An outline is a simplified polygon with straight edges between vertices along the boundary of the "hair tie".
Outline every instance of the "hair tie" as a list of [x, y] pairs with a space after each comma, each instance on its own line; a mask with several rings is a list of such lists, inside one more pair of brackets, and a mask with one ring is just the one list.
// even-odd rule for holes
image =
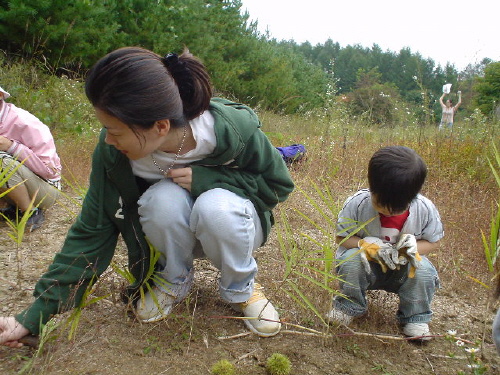
[[165, 55], [163, 59], [164, 61], [165, 66], [170, 70], [170, 68], [177, 64], [179, 61], [178, 55], [175, 53], [169, 53]]
[[190, 69], [186, 66], [185, 62], [180, 60], [178, 55], [174, 53], [167, 53], [162, 59], [164, 64], [178, 86], [180, 95], [183, 100], [191, 100], [193, 96], [194, 92], [194, 86], [193, 77]]

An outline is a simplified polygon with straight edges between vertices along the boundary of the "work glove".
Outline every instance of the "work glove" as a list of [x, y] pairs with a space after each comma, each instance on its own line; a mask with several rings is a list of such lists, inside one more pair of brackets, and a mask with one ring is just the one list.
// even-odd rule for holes
[[398, 255], [400, 265], [410, 263], [409, 277], [412, 278], [415, 276], [416, 269], [419, 268], [421, 259], [422, 259], [417, 249], [417, 242], [415, 236], [411, 234], [402, 234], [396, 244], [395, 248], [397, 249], [399, 256]]
[[362, 262], [367, 273], [371, 273], [371, 269], [369, 261], [373, 261], [379, 263], [384, 273], [389, 269], [394, 270], [399, 263], [399, 255], [398, 250], [394, 248], [391, 244], [385, 243], [380, 239], [376, 237], [366, 237], [358, 241], [358, 246], [361, 250], [360, 254]]

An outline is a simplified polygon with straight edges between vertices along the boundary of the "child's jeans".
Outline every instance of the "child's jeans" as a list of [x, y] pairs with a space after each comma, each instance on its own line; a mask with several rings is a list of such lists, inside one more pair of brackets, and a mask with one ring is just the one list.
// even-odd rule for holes
[[160, 276], [169, 284], [155, 283], [160, 288], [179, 299], [186, 296], [191, 286], [193, 278], [193, 258], [207, 257], [220, 272], [219, 288], [221, 297], [227, 302], [238, 303], [247, 301], [252, 294], [254, 278], [257, 272], [257, 265], [252, 253], [263, 243], [263, 234], [260, 220], [252, 202], [225, 189], [217, 188], [204, 192], [195, 201], [187, 191], [168, 179], [163, 179], [150, 187], [138, 200], [140, 220], [144, 232], [151, 243], [161, 254], [159, 262]]
[[401, 324], [412, 323], [428, 323], [432, 318], [431, 304], [435, 291], [439, 286], [439, 278], [436, 270], [427, 257], [423, 256], [419, 267], [416, 271], [414, 278], [408, 278], [409, 265], [402, 266], [400, 270], [388, 270], [385, 274], [378, 263], [370, 261], [371, 273], [367, 273], [362, 263], [358, 248], [352, 248], [343, 253], [338, 260], [337, 273], [341, 279], [340, 292], [344, 294], [346, 298], [337, 296], [334, 300], [334, 308], [354, 317], [364, 315], [367, 311], [366, 290], [383, 290], [398, 294], [399, 298], [399, 309], [397, 313], [397, 318]]

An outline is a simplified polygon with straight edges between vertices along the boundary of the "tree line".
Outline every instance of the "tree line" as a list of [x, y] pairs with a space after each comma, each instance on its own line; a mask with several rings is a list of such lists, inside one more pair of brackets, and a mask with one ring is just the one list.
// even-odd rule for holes
[[[434, 111], [443, 83], [452, 83], [454, 88], [463, 92], [465, 109], [472, 108], [472, 103], [479, 105], [483, 93], [475, 89], [478, 79], [484, 79], [486, 68], [495, 62], [486, 59], [459, 72], [453, 65], [439, 66], [430, 58], [425, 58], [406, 47], [398, 52], [384, 51], [377, 44], [369, 48], [357, 45], [342, 47], [331, 39], [317, 45], [272, 39], [258, 32], [256, 23], [250, 21], [249, 14], [243, 11], [241, 1], [235, 0], [0, 0], [0, 47], [9, 58], [36, 61], [54, 73], [81, 78], [97, 59], [113, 49], [128, 45], [142, 46], [158, 53], [181, 52], [185, 47], [202, 59], [211, 73], [216, 91], [250, 105], [285, 113], [305, 112], [327, 106], [333, 94], [352, 104], [351, 110], [359, 114], [368, 114], [371, 121], [383, 123], [398, 120], [393, 108], [403, 105], [420, 114], [420, 121]], [[481, 108], [488, 116], [495, 107], [498, 96], [497, 90], [488, 93]]]

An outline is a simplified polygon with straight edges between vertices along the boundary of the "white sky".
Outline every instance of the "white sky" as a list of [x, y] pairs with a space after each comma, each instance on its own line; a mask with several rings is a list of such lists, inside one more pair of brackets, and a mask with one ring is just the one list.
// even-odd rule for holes
[[268, 30], [271, 37], [280, 40], [293, 40], [297, 43], [308, 41], [313, 45], [324, 42], [329, 38], [343, 47], [356, 44], [370, 48], [375, 42], [384, 51], [399, 52], [402, 47], [409, 47], [413, 53], [419, 52], [424, 58], [430, 58], [443, 66], [449, 61], [460, 71], [469, 63], [476, 63], [487, 57], [495, 61], [500, 61], [500, 0], [454, 0], [450, 1], [434, 0], [378, 0], [242, 0], [242, 11], [248, 11], [251, 20], [257, 21], [259, 31], [263, 33]]

